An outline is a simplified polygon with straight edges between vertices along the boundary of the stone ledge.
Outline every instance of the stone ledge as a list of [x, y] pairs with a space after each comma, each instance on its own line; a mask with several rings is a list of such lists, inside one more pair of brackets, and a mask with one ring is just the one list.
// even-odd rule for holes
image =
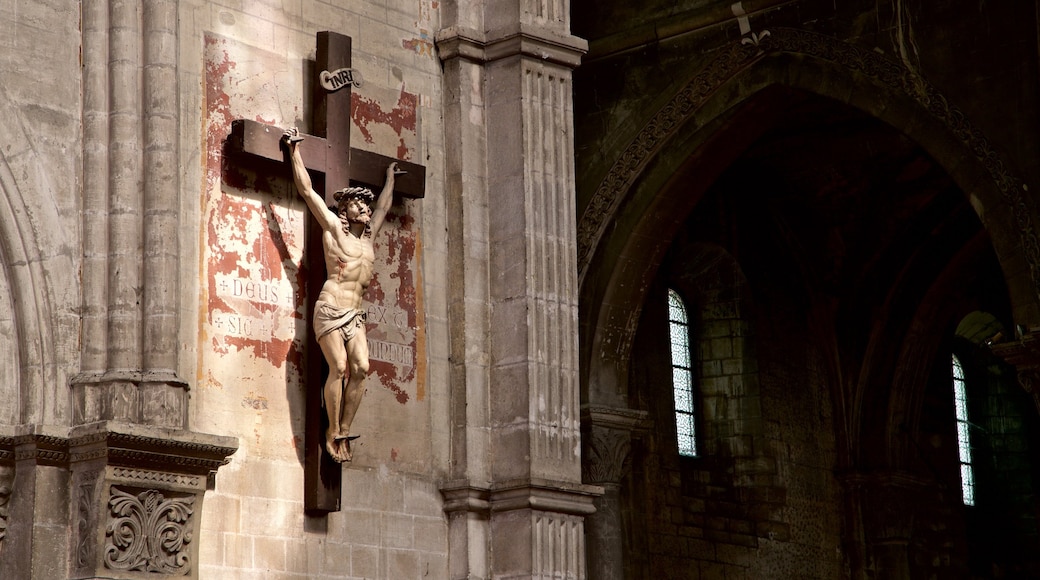
[[228, 462], [230, 456], [237, 451], [238, 443], [236, 438], [182, 430], [107, 421], [70, 428], [34, 425], [26, 425], [6, 428], [0, 431], [0, 463], [34, 459], [38, 465], [67, 466], [77, 463], [107, 458], [107, 464], [114, 466], [144, 468], [183, 474], [207, 475]]
[[448, 482], [440, 487], [445, 499], [444, 511], [450, 514], [456, 512], [473, 512], [486, 514], [524, 509], [583, 516], [595, 513], [594, 500], [604, 494], [602, 486], [537, 479], [508, 481], [485, 486], [473, 485], [465, 481]]
[[559, 34], [540, 28], [522, 24], [514, 28], [484, 32], [462, 27], [449, 27], [436, 32], [435, 41], [440, 59], [444, 61], [460, 58], [484, 64], [509, 57], [520, 55], [571, 68], [579, 67], [582, 56], [588, 51], [588, 42], [576, 36]]

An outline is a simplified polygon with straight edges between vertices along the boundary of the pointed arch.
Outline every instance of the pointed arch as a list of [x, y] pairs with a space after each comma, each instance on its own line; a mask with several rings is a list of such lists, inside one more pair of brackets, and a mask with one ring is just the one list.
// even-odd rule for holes
[[[898, 130], [922, 147], [967, 195], [984, 228], [1020, 233], [992, 240], [1010, 290], [1015, 319], [1023, 323], [1040, 322], [1040, 302], [1035, 288], [1040, 287], [1040, 249], [1023, 184], [980, 132], [933, 87], [900, 64], [882, 55], [820, 34], [794, 29], [774, 29], [757, 44], [745, 38], [727, 45], [656, 113], [626, 146], [597, 185], [578, 222], [578, 260], [581, 289], [582, 375], [586, 400], [610, 404], [624, 400], [629, 354], [645, 293], [667, 247], [666, 241], [710, 185], [763, 131], [781, 104], [760, 98], [776, 87], [789, 87], [820, 96], [860, 109]], [[683, 181], [681, 196], [674, 186]], [[740, 108], [754, 100], [757, 106]]]
[[[0, 142], [12, 144], [0, 151], [0, 267], [4, 268], [8, 283], [12, 325], [17, 346], [16, 384], [8, 386], [1, 396], [15, 397], [17, 412], [13, 419], [21, 423], [40, 423], [63, 424], [69, 416], [68, 396], [59, 367], [58, 353], [63, 344], [75, 344], [77, 330], [73, 312], [57, 318], [54, 305], [58, 295], [76, 295], [78, 285], [70, 235], [61, 227], [62, 221], [55, 203], [55, 193], [42, 162], [37, 156], [18, 109], [0, 88], [0, 108], [16, 113], [0, 117]], [[62, 338], [54, 325], [58, 320], [69, 323]]]

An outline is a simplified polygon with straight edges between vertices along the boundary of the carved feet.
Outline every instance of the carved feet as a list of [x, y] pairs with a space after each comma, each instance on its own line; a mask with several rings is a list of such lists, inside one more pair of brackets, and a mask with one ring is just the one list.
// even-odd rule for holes
[[331, 457], [338, 463], [348, 462], [352, 461], [352, 442], [361, 436], [359, 435], [334, 435], [329, 430], [326, 434], [326, 450]]

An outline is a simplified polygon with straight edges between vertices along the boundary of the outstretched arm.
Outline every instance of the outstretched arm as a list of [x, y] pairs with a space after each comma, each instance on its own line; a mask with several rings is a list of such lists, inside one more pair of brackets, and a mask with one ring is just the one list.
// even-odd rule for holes
[[398, 167], [397, 162], [392, 162], [388, 167], [386, 171], [386, 181], [384, 187], [372, 208], [372, 212], [369, 224], [371, 233], [374, 238], [379, 232], [385, 220], [386, 215], [392, 203], [395, 178], [395, 173]]
[[340, 228], [339, 218], [326, 207], [324, 199], [313, 190], [311, 179], [302, 158], [299, 148], [300, 139], [298, 129], [294, 127], [286, 131], [283, 135], [283, 139], [288, 146], [294, 181], [298, 191], [323, 229]]

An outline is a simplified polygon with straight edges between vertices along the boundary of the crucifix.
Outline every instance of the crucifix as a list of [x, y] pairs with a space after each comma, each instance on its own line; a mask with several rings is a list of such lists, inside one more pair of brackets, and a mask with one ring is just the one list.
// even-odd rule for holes
[[[379, 187], [385, 176], [393, 186], [393, 194], [417, 199], [424, 196], [425, 170], [423, 166], [350, 147], [351, 86], [359, 86], [359, 75], [351, 69], [351, 38], [328, 31], [317, 33], [316, 68], [321, 76], [314, 86], [313, 136], [294, 133], [289, 141], [283, 140], [283, 129], [247, 120], [234, 120], [229, 141], [231, 151], [278, 162], [285, 162], [288, 153], [297, 150], [309, 173], [317, 174], [312, 190], [324, 198], [324, 207], [332, 205], [332, 194], [354, 184]], [[337, 447], [326, 441], [330, 421], [328, 414], [322, 411], [323, 387], [329, 368], [313, 333], [309, 330], [304, 359], [303, 378], [306, 390], [305, 485], [305, 510], [312, 512], [340, 511], [343, 454], [336, 453]], [[325, 277], [328, 246], [322, 236], [352, 236], [349, 231], [329, 233], [331, 225], [319, 221], [325, 209], [312, 207], [312, 218], [306, 221], [306, 258], [308, 262], [306, 286], [306, 320], [313, 321], [318, 294], [326, 295], [333, 276]], [[349, 443], [343, 440], [342, 447], [349, 459]], [[391, 163], [396, 163], [397, 172], [386, 172]], [[316, 250], [324, 245], [324, 257]], [[304, 182], [310, 182], [309, 175], [303, 175]], [[355, 323], [363, 325], [363, 317]]]

